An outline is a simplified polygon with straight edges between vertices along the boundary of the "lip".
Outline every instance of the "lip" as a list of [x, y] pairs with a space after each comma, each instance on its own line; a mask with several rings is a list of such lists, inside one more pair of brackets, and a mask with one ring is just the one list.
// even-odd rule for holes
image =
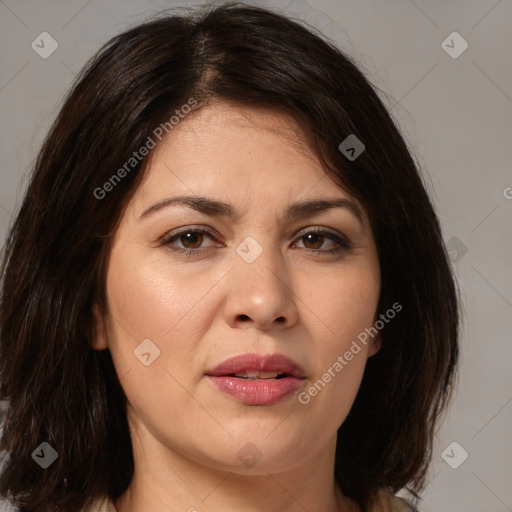
[[281, 373], [285, 373], [291, 376], [302, 379], [305, 375], [304, 369], [297, 363], [291, 359], [283, 355], [278, 353], [266, 355], [262, 355], [255, 353], [249, 353], [229, 358], [214, 368], [206, 372], [207, 375], [214, 376], [225, 376], [234, 373], [239, 373], [245, 371], [275, 371]]
[[[281, 354], [262, 355], [251, 353], [229, 358], [213, 369], [208, 370], [204, 373], [217, 389], [239, 402], [249, 405], [270, 405], [278, 402], [299, 389], [303, 385], [305, 377], [304, 369], [297, 363], [291, 359]], [[270, 372], [274, 371], [287, 376], [279, 379], [257, 379], [251, 380], [236, 377], [232, 374], [244, 372], [245, 371], [263, 371]]]

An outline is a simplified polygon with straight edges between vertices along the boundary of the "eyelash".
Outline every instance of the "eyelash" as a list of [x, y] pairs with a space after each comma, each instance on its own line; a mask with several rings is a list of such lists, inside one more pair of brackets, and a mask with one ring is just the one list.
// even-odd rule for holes
[[[299, 240], [312, 233], [325, 236], [339, 245], [335, 249], [324, 250], [304, 249], [306, 252], [311, 253], [317, 256], [337, 254], [343, 250], [350, 252], [353, 248], [349, 240], [330, 231], [320, 228], [312, 228], [298, 236]], [[214, 238], [215, 234], [211, 229], [203, 225], [201, 228], [189, 227], [178, 232], [169, 234], [161, 239], [161, 245], [166, 246], [173, 251], [183, 254], [188, 257], [206, 252], [208, 249], [187, 249], [172, 247], [171, 245], [173, 241], [181, 236], [189, 233], [202, 234], [207, 234]]]

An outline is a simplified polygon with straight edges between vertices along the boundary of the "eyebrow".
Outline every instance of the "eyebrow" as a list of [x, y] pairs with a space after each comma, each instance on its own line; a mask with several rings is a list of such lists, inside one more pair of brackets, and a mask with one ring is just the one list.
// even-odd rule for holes
[[[157, 212], [172, 205], [182, 205], [211, 216], [238, 219], [239, 215], [231, 205], [224, 202], [198, 196], [175, 196], [177, 197], [168, 198], [161, 200], [151, 206], [142, 213], [140, 220], [144, 219]], [[363, 213], [359, 206], [354, 202], [346, 198], [337, 198], [333, 199], [314, 199], [302, 202], [298, 202], [291, 204], [285, 213], [284, 220], [290, 220], [303, 217], [337, 208], [344, 208], [351, 212], [359, 221], [364, 226], [365, 223]]]

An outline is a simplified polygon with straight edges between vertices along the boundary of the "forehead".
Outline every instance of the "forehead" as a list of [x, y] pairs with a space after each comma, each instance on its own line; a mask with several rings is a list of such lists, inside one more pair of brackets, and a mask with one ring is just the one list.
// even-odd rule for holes
[[280, 154], [290, 159], [303, 159], [310, 160], [312, 164], [317, 163], [317, 158], [311, 149], [302, 126], [290, 115], [276, 108], [260, 106], [256, 107], [224, 102], [219, 102], [199, 108], [190, 113], [172, 130], [158, 147], [155, 153], [157, 157], [163, 152], [170, 149], [178, 153], [182, 144], [191, 145], [203, 151], [190, 153], [189, 157], [208, 157], [208, 152], [227, 159], [235, 157], [247, 158], [253, 155], [263, 157], [265, 151], [271, 150], [273, 158]]
[[269, 186], [284, 182], [290, 187], [299, 182], [311, 186], [326, 175], [323, 166], [311, 149], [301, 128], [292, 117], [269, 107], [250, 107], [231, 103], [219, 102], [193, 111], [180, 121], [152, 152], [144, 182], [155, 183], [183, 181], [205, 189], [210, 185], [220, 186], [224, 183], [228, 189], [236, 185], [252, 186], [266, 182]]
[[265, 209], [274, 208], [285, 210], [293, 203], [312, 198], [349, 198], [364, 212], [363, 208], [327, 174], [321, 162], [312, 150], [300, 125], [291, 116], [273, 108], [257, 108], [236, 104], [220, 102], [198, 109], [182, 119], [153, 151], [143, 180], [134, 198], [139, 215], [151, 204], [171, 196], [206, 197], [234, 205], [237, 212], [246, 213], [252, 205], [260, 211], [263, 204]]

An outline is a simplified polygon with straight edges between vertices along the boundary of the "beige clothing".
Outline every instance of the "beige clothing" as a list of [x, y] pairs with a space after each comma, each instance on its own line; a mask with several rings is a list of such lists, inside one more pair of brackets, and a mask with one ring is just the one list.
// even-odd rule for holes
[[[403, 499], [395, 496], [384, 489], [381, 489], [375, 502], [371, 512], [411, 512], [411, 509]], [[95, 508], [93, 508], [91, 512], [117, 512], [111, 500], [103, 500], [105, 501], [98, 500], [95, 504]]]

